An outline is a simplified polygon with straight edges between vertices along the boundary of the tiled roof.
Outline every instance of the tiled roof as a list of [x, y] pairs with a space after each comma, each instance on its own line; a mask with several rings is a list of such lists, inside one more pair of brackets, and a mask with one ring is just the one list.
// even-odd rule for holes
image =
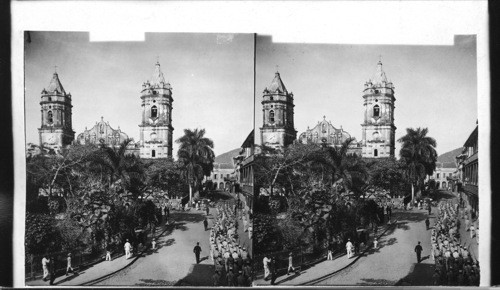
[[267, 89], [270, 93], [282, 93], [287, 94], [287, 92], [286, 88], [281, 79], [280, 76], [279, 72], [277, 72], [276, 71], [275, 76], [270, 85]]
[[58, 77], [58, 73], [54, 73], [49, 85], [46, 89], [47, 92], [49, 93], [53, 93], [57, 91], [59, 93], [65, 95], [66, 93]]

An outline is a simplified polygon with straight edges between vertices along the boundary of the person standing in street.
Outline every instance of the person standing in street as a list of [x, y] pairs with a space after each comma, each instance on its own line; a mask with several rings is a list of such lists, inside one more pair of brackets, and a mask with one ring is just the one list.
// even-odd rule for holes
[[271, 285], [275, 285], [275, 281], [277, 277], [277, 269], [276, 258], [274, 257], [272, 257], [271, 262]]
[[205, 210], [206, 210], [206, 214], [208, 217], [209, 213], [209, 205], [207, 203]]
[[421, 259], [421, 253], [423, 250], [422, 246], [420, 244], [420, 240], [414, 250], [416, 252], [417, 258], [417, 263], [420, 263]]
[[70, 272], [74, 274], [75, 273], [73, 268], [72, 267], [72, 256], [70, 252], [69, 254], [68, 252], [67, 259], [66, 275], [67, 277], [69, 272]]
[[111, 247], [108, 243], [106, 246], [106, 256], [105, 260], [107, 261], [111, 261], [112, 260], [111, 257]]
[[199, 242], [196, 243], [198, 244], [194, 247], [193, 251], [195, 254], [196, 259], [196, 263], [199, 264], [200, 260], [200, 254], [202, 250], [200, 246], [199, 247]]
[[425, 221], [426, 229], [427, 230], [429, 230], [430, 222], [428, 216]]
[[205, 217], [203, 222], [205, 230], [206, 232], [208, 228], [208, 221], [206, 217]]
[[378, 242], [377, 238], [375, 238], [373, 243], [374, 247], [374, 249], [377, 249], [378, 247]]
[[125, 245], [124, 243], [125, 256], [126, 260], [127, 258], [128, 260], [131, 255], [131, 247], [132, 247], [128, 239], [127, 238]]
[[47, 281], [47, 280], [49, 276], [49, 265], [50, 261], [46, 256], [48, 255], [44, 255], [42, 259], [43, 277], [42, 281]]
[[270, 274], [269, 263], [272, 261], [266, 255], [263, 259], [264, 275], [264, 280], [268, 280]]
[[295, 268], [293, 266], [293, 254], [291, 251], [289, 254], [288, 261], [289, 263], [288, 264], [287, 275], [291, 274], [290, 273], [290, 269], [293, 273], [295, 270]]
[[331, 243], [328, 247], [327, 261], [328, 260], [333, 260], [332, 250], [332, 246]]
[[352, 251], [353, 245], [350, 240], [350, 239], [349, 237], [347, 244], [346, 242], [346, 247], [347, 255], [348, 259], [350, 259], [352, 255]]

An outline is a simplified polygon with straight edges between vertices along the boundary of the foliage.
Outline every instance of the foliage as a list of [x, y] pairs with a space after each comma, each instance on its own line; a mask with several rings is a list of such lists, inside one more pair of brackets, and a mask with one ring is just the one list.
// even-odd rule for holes
[[169, 197], [178, 196], [182, 196], [187, 190], [187, 184], [182, 177], [182, 164], [178, 162], [171, 160], [153, 160], [145, 162], [145, 172], [146, 180], [145, 182], [148, 186], [148, 188], [154, 191], [166, 191]]
[[382, 159], [377, 159], [370, 161], [367, 165], [370, 177], [369, 183], [371, 188], [375, 190], [384, 190], [388, 192], [393, 196], [400, 195], [404, 195], [404, 192], [409, 188], [409, 182], [406, 178], [405, 171], [405, 165], [403, 162], [399, 161], [394, 158], [386, 158]]
[[422, 185], [426, 175], [432, 175], [436, 167], [437, 153], [435, 149], [436, 145], [435, 139], [427, 136], [428, 132], [428, 128], [419, 128], [415, 129], [411, 128], [407, 128], [407, 134], [399, 139], [398, 141], [402, 143], [402, 147], [400, 151], [401, 160], [406, 165], [405, 172], [408, 179], [416, 186]]
[[45, 214], [32, 214], [28, 212], [26, 215], [25, 226], [26, 224], [25, 233], [25, 247], [28, 254], [38, 255], [43, 254], [49, 251], [51, 252], [60, 250], [61, 245], [57, 242], [60, 241], [60, 235], [55, 226], [56, 222], [53, 216]]
[[276, 217], [277, 215], [269, 214], [258, 213], [254, 215], [253, 224], [253, 243], [254, 255], [259, 255], [266, 252], [281, 250], [281, 242], [282, 238], [279, 229]]
[[178, 152], [179, 161], [183, 166], [184, 176], [189, 183], [190, 189], [199, 187], [204, 176], [209, 176], [212, 170], [215, 157], [213, 150], [214, 145], [211, 139], [204, 137], [205, 133], [205, 129], [194, 129], [196, 130], [184, 129], [184, 135], [177, 140], [180, 145]]

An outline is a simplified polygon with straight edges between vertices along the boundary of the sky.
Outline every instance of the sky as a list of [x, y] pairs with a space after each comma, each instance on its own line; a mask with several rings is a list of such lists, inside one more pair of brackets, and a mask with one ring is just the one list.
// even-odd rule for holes
[[256, 144], [260, 144], [260, 128], [262, 124], [262, 92], [271, 82], [277, 69], [287, 90], [294, 93], [295, 114], [294, 119], [297, 137], [309, 127], [313, 128], [324, 116], [337, 128], [341, 127], [360, 142], [361, 138], [361, 125], [364, 113], [362, 93], [365, 82], [372, 78], [376, 70], [377, 63], [381, 58], [387, 78], [395, 85], [395, 95], [396, 157], [399, 157], [400, 143], [396, 141], [406, 134], [406, 128], [425, 127], [429, 129], [428, 136], [436, 138], [438, 155], [463, 146], [475, 127], [478, 116], [477, 109], [477, 71], [476, 40], [475, 36], [455, 36], [455, 44], [450, 46], [412, 45], [351, 45], [288, 43], [274, 43], [270, 35], [258, 35], [256, 39], [256, 85], [255, 112]]
[[[30, 32], [31, 42], [25, 42], [25, 89], [26, 143], [38, 143], [38, 129], [41, 125], [40, 106], [41, 91], [48, 86], [55, 69], [66, 92], [72, 95], [73, 128], [75, 137], [87, 128], [93, 127], [102, 117], [115, 129], [119, 128], [139, 142], [139, 124], [141, 120], [140, 92], [144, 81], [150, 80], [158, 60], [165, 78], [172, 86], [173, 97], [172, 124], [174, 128], [173, 137], [174, 141], [181, 137], [184, 129], [205, 128], [206, 136], [214, 141], [214, 153], [218, 155], [239, 147], [253, 128], [254, 64], [254, 34], [148, 33], [144, 42], [89, 42], [89, 34], [85, 32]], [[178, 144], [174, 142], [173, 149], [175, 159], [178, 148]]]

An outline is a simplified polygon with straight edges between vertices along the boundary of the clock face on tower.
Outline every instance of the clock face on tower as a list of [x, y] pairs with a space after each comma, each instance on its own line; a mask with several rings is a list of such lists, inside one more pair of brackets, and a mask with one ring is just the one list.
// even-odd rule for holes
[[57, 138], [53, 135], [50, 135], [48, 138], [48, 142], [51, 144], [55, 143], [56, 139]]

